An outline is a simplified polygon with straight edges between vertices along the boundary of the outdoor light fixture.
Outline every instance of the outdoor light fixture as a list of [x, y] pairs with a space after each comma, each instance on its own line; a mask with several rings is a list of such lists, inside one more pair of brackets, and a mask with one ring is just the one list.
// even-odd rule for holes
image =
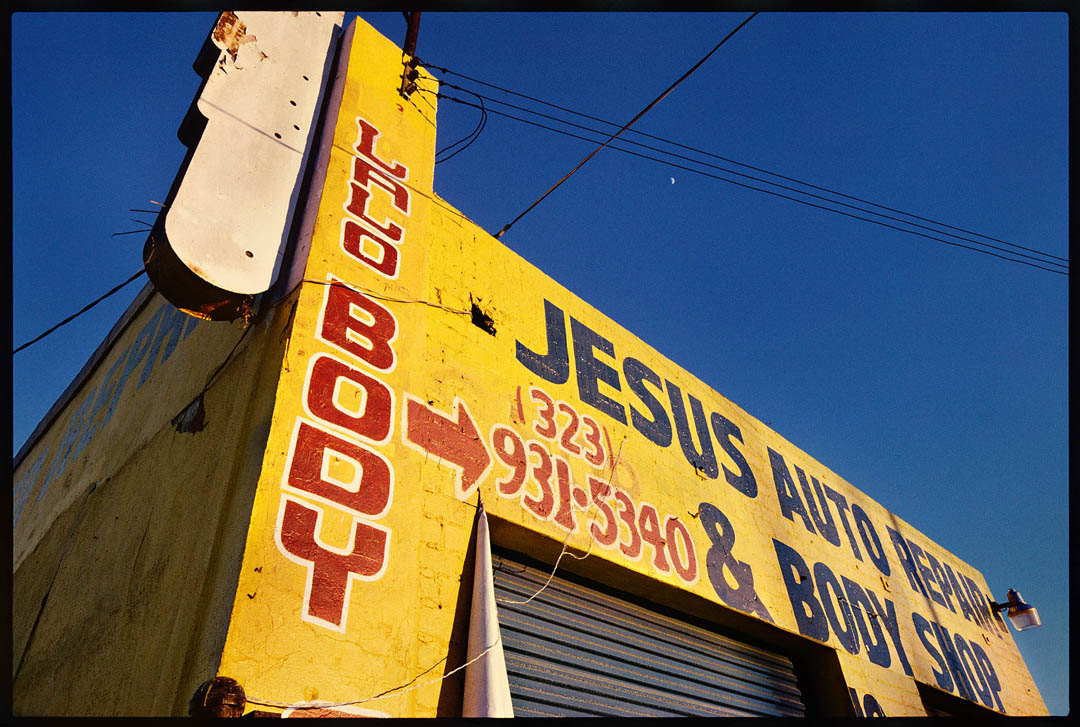
[[1035, 607], [1023, 601], [1021, 596], [1015, 589], [1009, 589], [1006, 603], [999, 603], [991, 601], [990, 607], [994, 612], [1008, 609], [1008, 616], [1014, 628], [1018, 631], [1022, 631], [1042, 626], [1041, 620]]

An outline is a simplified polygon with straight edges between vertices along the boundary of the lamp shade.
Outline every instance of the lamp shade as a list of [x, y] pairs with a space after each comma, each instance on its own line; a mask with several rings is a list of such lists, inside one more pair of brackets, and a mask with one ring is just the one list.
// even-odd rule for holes
[[1011, 589], [1008, 593], [1008, 602], [1009, 606], [1007, 614], [1014, 628], [1018, 631], [1022, 631], [1040, 627], [1042, 624], [1036, 608], [1025, 602], [1017, 591]]

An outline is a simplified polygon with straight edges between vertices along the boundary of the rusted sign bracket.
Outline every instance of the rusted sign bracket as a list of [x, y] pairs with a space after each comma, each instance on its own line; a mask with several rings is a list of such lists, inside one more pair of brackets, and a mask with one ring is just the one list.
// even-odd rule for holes
[[189, 716], [197, 717], [226, 718], [240, 717], [243, 713], [246, 703], [246, 694], [241, 684], [232, 678], [221, 676], [217, 676], [200, 684], [189, 701]]

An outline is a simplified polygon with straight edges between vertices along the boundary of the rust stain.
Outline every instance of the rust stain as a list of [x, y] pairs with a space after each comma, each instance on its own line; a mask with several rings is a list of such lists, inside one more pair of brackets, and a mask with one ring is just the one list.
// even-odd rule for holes
[[213, 320], [212, 316], [206, 314], [199, 311], [185, 308], [180, 308], [183, 312], [196, 318], [209, 321]]
[[[225, 11], [220, 16], [211, 36], [215, 45], [227, 53], [232, 62], [232, 67], [242, 71], [243, 66], [238, 63], [238, 57], [241, 51], [241, 45], [256, 43], [257, 37], [252, 34], [248, 34], [246, 25], [231, 11]], [[244, 65], [248, 64], [253, 57], [255, 62], [265, 60], [268, 56], [255, 45], [252, 45], [253, 53], [247, 53], [247, 59]], [[218, 63], [224, 72], [225, 59], [224, 58]]]
[[247, 703], [243, 687], [235, 680], [228, 677], [218, 676], [201, 684], [196, 690], [189, 702], [188, 708], [189, 716], [196, 717], [229, 718], [240, 718]]
[[232, 11], [224, 11], [220, 16], [211, 36], [213, 41], [216, 46], [228, 52], [235, 62], [240, 45], [246, 37], [246, 26]]
[[199, 265], [192, 263], [187, 265], [188, 269], [204, 280], [208, 279], [207, 278], [207, 274]]

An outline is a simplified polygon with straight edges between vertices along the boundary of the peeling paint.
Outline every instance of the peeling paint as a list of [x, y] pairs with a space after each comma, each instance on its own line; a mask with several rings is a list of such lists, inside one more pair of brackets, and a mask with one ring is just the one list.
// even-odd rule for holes
[[170, 421], [179, 433], [187, 433], [194, 434], [203, 430], [206, 424], [205, 415], [205, 411], [203, 399], [204, 395], [202, 393]]
[[227, 65], [239, 71], [243, 69], [268, 58], [267, 54], [259, 49], [257, 45], [257, 36], [246, 32], [247, 28], [245, 23], [238, 18], [234, 13], [227, 11], [222, 13], [214, 30], [211, 37], [215, 45], [225, 51], [226, 55], [218, 61], [218, 65], [224, 72]]
[[225, 11], [221, 13], [211, 36], [215, 45], [228, 53], [231, 57], [235, 61], [240, 44], [246, 36], [246, 26], [232, 11]]

